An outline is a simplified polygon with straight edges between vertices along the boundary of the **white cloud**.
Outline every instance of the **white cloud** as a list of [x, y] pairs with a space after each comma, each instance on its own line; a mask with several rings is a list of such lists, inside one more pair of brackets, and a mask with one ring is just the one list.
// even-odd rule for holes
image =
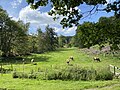
[[49, 26], [55, 28], [55, 32], [59, 34], [60, 36], [60, 34], [69, 36], [70, 35], [74, 35], [75, 33], [76, 27], [69, 28], [63, 29], [62, 30], [62, 25], [61, 27], [60, 22], [63, 17], [64, 16], [60, 16], [60, 18], [59, 19], [54, 21], [53, 18], [54, 17], [47, 14], [49, 13], [45, 12], [40, 12], [40, 8], [41, 9], [40, 7], [38, 11], [38, 9], [36, 10], [31, 9], [30, 6], [26, 6], [25, 8], [21, 9], [20, 13], [19, 14], [19, 19], [24, 21], [26, 24], [26, 22], [30, 22], [32, 27], [33, 29], [33, 27], [37, 29], [38, 27], [45, 28], [47, 24], [48, 25], [51, 25]]
[[22, 0], [13, 0], [15, 1], [11, 2], [11, 4], [13, 8], [17, 8], [17, 6], [19, 6], [22, 2]]
[[60, 20], [56, 20], [56, 21], [53, 20], [53, 16], [48, 15], [48, 13], [47, 12], [43, 12], [43, 13], [39, 11], [41, 10], [36, 9], [38, 10], [34, 10], [29, 7], [31, 6], [27, 6], [21, 10], [19, 14], [19, 18], [25, 22], [29, 22], [33, 24], [47, 25], [48, 24], [59, 24]]
[[68, 35], [73, 35], [71, 36], [75, 35], [75, 34], [77, 27], [73, 27], [66, 29], [65, 34], [65, 35], [70, 36]]
[[75, 35], [77, 27], [73, 27], [64, 29], [55, 27], [55, 32], [59, 34], [57, 35], [60, 35], [71, 36]]

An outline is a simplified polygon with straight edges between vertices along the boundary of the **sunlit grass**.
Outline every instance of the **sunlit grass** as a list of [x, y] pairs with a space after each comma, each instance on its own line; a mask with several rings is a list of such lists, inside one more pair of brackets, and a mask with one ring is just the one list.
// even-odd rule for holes
[[69, 81], [53, 80], [38, 80], [22, 79], [13, 79], [11, 75], [7, 74], [5, 75], [3, 75], [0, 80], [1, 80], [0, 83], [0, 87], [3, 88], [11, 89], [20, 90], [62, 90], [71, 89], [80, 90], [90, 88], [101, 88], [105, 86], [109, 86], [114, 84], [118, 84], [120, 82], [115, 80], [111, 81]]
[[[100, 70], [103, 68], [108, 68], [109, 64], [111, 64], [120, 67], [120, 60], [116, 57], [109, 56], [105, 57], [101, 55], [99, 55], [101, 62], [97, 62], [93, 61], [93, 57], [96, 55], [89, 55], [80, 50], [76, 48], [69, 48], [67, 49], [59, 49], [56, 51], [52, 52], [48, 52], [41, 54], [34, 54], [30, 56], [24, 57], [27, 63], [28, 64], [22, 64], [22, 62], [14, 62], [12, 65], [14, 70], [22, 72], [29, 72], [32, 70], [36, 71], [39, 69], [37, 68], [44, 69], [48, 69], [54, 67], [60, 68], [63, 67], [67, 66], [66, 61], [70, 56], [73, 56], [75, 60], [70, 63], [75, 66], [77, 65], [81, 67], [94, 68], [98, 70]], [[14, 79], [12, 78], [12, 74], [10, 73], [11, 74], [6, 74], [0, 75], [0, 87], [3, 88], [19, 90], [57, 90], [55, 89], [61, 90], [72, 89], [77, 90], [89, 88], [98, 88], [98, 90], [102, 87], [112, 85], [117, 83], [118, 84], [119, 82], [119, 80], [105, 81], [70, 81], [52, 80], [40, 80], [34, 79], [36, 80], [26, 79]], [[35, 60], [34, 64], [35, 63], [37, 63], [37, 65], [34, 65], [30, 63], [30, 61], [33, 57]], [[3, 65], [4, 68], [11, 68], [11, 65], [9, 64], [7, 65]], [[114, 90], [119, 90], [118, 87], [119, 89], [118, 85]], [[113, 90], [113, 88], [112, 89], [109, 90]]]

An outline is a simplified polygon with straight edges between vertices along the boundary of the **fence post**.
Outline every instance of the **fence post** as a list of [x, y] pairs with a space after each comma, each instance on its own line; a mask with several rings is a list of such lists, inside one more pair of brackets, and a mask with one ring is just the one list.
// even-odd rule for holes
[[114, 68], [114, 76], [115, 74], [116, 69], [115, 71], [115, 65]]
[[1, 77], [2, 75], [2, 62], [1, 64]]
[[24, 73], [24, 61], [23, 63], [23, 75]]

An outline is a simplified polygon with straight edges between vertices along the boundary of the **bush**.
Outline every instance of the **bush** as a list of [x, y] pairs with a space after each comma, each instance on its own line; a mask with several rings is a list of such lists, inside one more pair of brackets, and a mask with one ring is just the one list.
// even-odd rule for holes
[[19, 76], [17, 72], [14, 72], [12, 76], [14, 78], [18, 78]]
[[103, 69], [99, 71], [97, 71], [93, 68], [83, 68], [75, 66], [66, 66], [68, 67], [60, 68], [56, 68], [56, 67], [43, 70], [41, 70], [43, 72], [40, 72], [40, 70], [38, 72], [34, 72], [32, 69], [31, 72], [27, 74], [22, 72], [14, 72], [13, 74], [13, 78], [22, 78], [35, 79], [50, 80], [81, 80], [85, 81], [94, 80], [112, 80], [113, 78], [113, 74], [109, 71], [107, 69]]
[[97, 73], [95, 80], [112, 80], [113, 79], [113, 75], [109, 70], [105, 69], [101, 70]]
[[3, 74], [11, 72], [13, 70], [11, 69], [0, 68], [0, 73], [5, 73]]
[[66, 67], [61, 69], [57, 69], [51, 68], [53, 69], [49, 70], [48, 71], [45, 76], [47, 76], [43, 78], [46, 78], [48, 80], [58, 80], [56, 79], [63, 80], [81, 80], [85, 81], [92, 80], [112, 80], [113, 79], [113, 75], [110, 71], [106, 69], [102, 69], [101, 71], [97, 71], [93, 68], [82, 68], [74, 66], [69, 66], [71, 67]]
[[28, 77], [30, 79], [37, 79], [37, 74], [29, 74]]
[[46, 79], [51, 80], [58, 80], [56, 79], [63, 80], [85, 80], [83, 81], [95, 79], [95, 75], [96, 71], [97, 70], [91, 69], [82, 68], [73, 66], [72, 67], [68, 67], [63, 69], [56, 69], [58, 70], [54, 69], [53, 69], [49, 71], [48, 72], [46, 76]]
[[33, 79], [37, 79], [37, 75], [38, 77], [37, 73], [30, 73], [18, 72], [15, 71], [13, 74], [13, 78], [24, 78], [28, 79], [26, 78]]
[[28, 78], [28, 74], [27, 73], [23, 73], [23, 72], [19, 74], [19, 78]]
[[20, 72], [16, 72], [16, 70], [13, 74], [13, 78], [28, 78], [28, 74], [26, 73]]

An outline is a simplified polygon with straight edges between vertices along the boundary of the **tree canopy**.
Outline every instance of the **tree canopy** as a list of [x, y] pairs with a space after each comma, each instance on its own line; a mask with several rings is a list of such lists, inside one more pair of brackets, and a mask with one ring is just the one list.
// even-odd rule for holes
[[24, 55], [32, 53], [42, 53], [46, 51], [51, 51], [56, 50], [56, 49], [58, 46], [58, 37], [54, 30], [54, 28], [50, 28], [48, 24], [45, 29], [45, 32], [41, 32], [43, 31], [39, 28], [37, 29], [38, 33], [39, 34], [35, 34], [31, 35], [28, 33], [29, 28], [29, 24], [31, 23], [23, 23], [23, 21], [17, 20], [19, 21], [15, 21], [10, 18], [6, 11], [1, 8], [0, 9], [0, 56], [7, 57], [12, 57], [20, 55]]
[[17, 53], [18, 54], [23, 54], [27, 53], [27, 38], [28, 40], [27, 33], [28, 30], [29, 24], [25, 24], [21, 21], [17, 21], [17, 22], [13, 20], [11, 20], [11, 19], [8, 15], [6, 11], [1, 8], [0, 9], [0, 51], [2, 51], [2, 55], [5, 56], [10, 56]]
[[[120, 17], [120, 0], [117, 0], [111, 3], [108, 3], [107, 0], [26, 0], [28, 3], [29, 4], [31, 5], [31, 8], [36, 9], [40, 6], [46, 6], [47, 4], [51, 4], [51, 8], [52, 6], [53, 8], [49, 13], [49, 15], [53, 15], [55, 16], [54, 19], [57, 19], [58, 14], [59, 15], [61, 15], [66, 16], [61, 20], [60, 24], [63, 25], [63, 29], [65, 27], [72, 27], [74, 25], [78, 26], [77, 25], [79, 24], [79, 20], [82, 18], [83, 14], [80, 12], [79, 12], [78, 8], [75, 8], [83, 4], [91, 5], [94, 7], [89, 11], [90, 15], [92, 11], [102, 11], [100, 10], [108, 12], [114, 11], [116, 17]], [[99, 8], [100, 3], [101, 5], [105, 5], [106, 7], [102, 9]]]
[[84, 22], [83, 24], [79, 25], [76, 31], [76, 42], [78, 47], [85, 47], [89, 48], [94, 45], [98, 44], [100, 47], [100, 49], [106, 45], [106, 44], [110, 46], [111, 48], [111, 50], [119, 50], [120, 48], [120, 19], [116, 19], [115, 17], [106, 18], [108, 17], [102, 17], [98, 20], [100, 21], [96, 23], [88, 22]]

